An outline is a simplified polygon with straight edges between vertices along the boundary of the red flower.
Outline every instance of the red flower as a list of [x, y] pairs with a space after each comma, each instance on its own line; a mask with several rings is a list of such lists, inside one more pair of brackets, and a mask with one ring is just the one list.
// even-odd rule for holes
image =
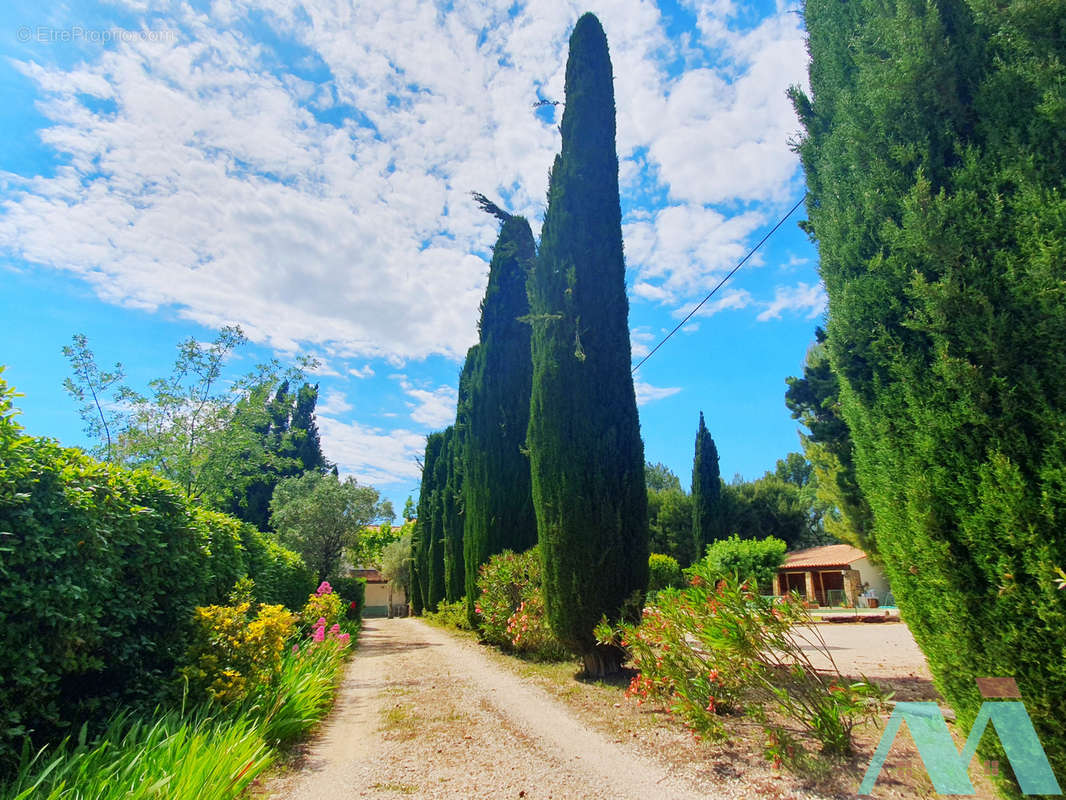
[[353, 602], [350, 603], [349, 608], [354, 610], [357, 606], [357, 603], [353, 601]]

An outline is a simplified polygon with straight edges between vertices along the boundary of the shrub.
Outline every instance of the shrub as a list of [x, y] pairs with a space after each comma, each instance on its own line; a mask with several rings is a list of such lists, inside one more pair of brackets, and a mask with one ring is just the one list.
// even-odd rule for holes
[[731, 578], [742, 581], [754, 579], [760, 588], [769, 591], [775, 572], [782, 562], [787, 548], [785, 542], [772, 536], [764, 539], [742, 539], [735, 534], [726, 539], [718, 541], [708, 546], [706, 555], [699, 566], [699, 571], [705, 579], [712, 580]]
[[477, 584], [480, 591], [478, 604], [475, 609], [484, 639], [505, 649], [547, 659], [567, 657], [567, 652], [550, 631], [545, 614], [540, 584], [540, 562], [538, 548], [534, 547], [521, 554], [505, 551], [490, 558], [480, 571]]
[[87, 719], [101, 723], [116, 705], [134, 704], [147, 709], [164, 699], [173, 686], [171, 680], [190, 643], [195, 607], [223, 602], [234, 582], [249, 570], [256, 578], [257, 592], [272, 584], [259, 567], [283, 562], [290, 573], [294, 555], [265, 543], [259, 550], [260, 561], [246, 564], [247, 542], [255, 539], [244, 526], [224, 515], [190, 507], [179, 487], [151, 473], [100, 463], [76, 449], [63, 448], [52, 440], [22, 436], [12, 419], [11, 390], [0, 383], [0, 586], [0, 774], [15, 764], [25, 735], [37, 746], [58, 741]]
[[460, 630], [473, 630], [466, 612], [465, 601], [460, 600], [451, 603], [441, 602], [436, 612], [426, 612], [424, 616], [431, 623]]
[[323, 619], [327, 628], [339, 623], [346, 611], [341, 598], [332, 590], [332, 586], [327, 582], [323, 581], [316, 592], [310, 595], [300, 614], [300, 622], [302, 630], [308, 630], [318, 625]]
[[248, 573], [256, 582], [255, 598], [258, 602], [266, 604], [279, 604], [294, 611], [302, 606], [308, 595], [315, 590], [315, 577], [298, 554], [282, 546], [272, 535], [261, 531], [250, 524], [242, 523], [240, 531], [241, 541], [244, 549]]
[[332, 582], [333, 591], [340, 597], [348, 619], [357, 620], [361, 618], [363, 609], [365, 605], [366, 585], [366, 579], [357, 577], [337, 577]]
[[[659, 593], [656, 607], [646, 609], [640, 626], [623, 625], [620, 632], [622, 645], [628, 647], [638, 673], [627, 692], [639, 700], [660, 699], [690, 727], [705, 735], [725, 735], [718, 715], [725, 711], [742, 711], [764, 726], [773, 744], [768, 754], [778, 761], [798, 745], [790, 732], [796, 729], [819, 743], [823, 752], [841, 756], [851, 752], [851, 731], [858, 717], [874, 713], [879, 706], [880, 691], [866, 681], [849, 683], [835, 670], [821, 671], [813, 667], [809, 651], [820, 651], [832, 665], [828, 650], [798, 598], [776, 602], [749, 589], [750, 584], [729, 578], [719, 580], [706, 562], [691, 568], [692, 585], [682, 590], [664, 589]], [[604, 642], [613, 639], [611, 630], [602, 625], [598, 634]]]
[[190, 693], [195, 702], [205, 699], [225, 705], [241, 700], [250, 694], [275, 682], [280, 671], [283, 651], [297, 619], [280, 605], [261, 606], [253, 616], [248, 601], [236, 605], [200, 607], [196, 609], [196, 637], [187, 657], [188, 664], [180, 672], [188, 682]]
[[659, 554], [651, 554], [649, 558], [649, 574], [648, 591], [653, 592], [670, 587], [680, 588], [683, 584], [683, 576], [678, 561], [669, 555]]

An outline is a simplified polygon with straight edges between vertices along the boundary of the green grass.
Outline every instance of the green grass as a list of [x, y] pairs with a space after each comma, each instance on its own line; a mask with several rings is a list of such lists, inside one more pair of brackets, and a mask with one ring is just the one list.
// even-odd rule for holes
[[279, 750], [304, 737], [329, 711], [347, 651], [326, 643], [286, 654], [278, 681], [235, 708], [208, 707], [185, 712], [178, 710], [162, 711], [146, 722], [124, 712], [115, 715], [104, 732], [90, 741], [84, 727], [79, 738], [36, 754], [25, 753], [15, 778], [0, 790], [0, 800], [201, 800], [228, 800], [239, 797], [250, 783], [273, 763]]

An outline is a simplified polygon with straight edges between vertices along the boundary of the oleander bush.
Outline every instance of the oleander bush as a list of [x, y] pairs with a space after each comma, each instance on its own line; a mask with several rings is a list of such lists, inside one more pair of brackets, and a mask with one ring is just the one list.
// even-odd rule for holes
[[659, 701], [699, 734], [715, 738], [727, 735], [720, 715], [727, 713], [743, 713], [765, 728], [768, 743], [767, 755], [775, 761], [800, 759], [804, 742], [816, 742], [821, 752], [835, 757], [851, 754], [852, 730], [858, 720], [879, 711], [882, 695], [869, 681], [847, 681], [836, 669], [816, 670], [811, 654], [817, 652], [832, 665], [832, 657], [803, 605], [793, 596], [782, 602], [759, 595], [753, 582], [719, 578], [707, 561], [690, 568], [691, 582], [685, 589], [661, 589], [655, 606], [644, 610], [640, 625], [624, 624], [616, 631], [604, 624], [597, 629], [601, 642], [616, 642], [627, 648], [638, 675], [633, 678], [627, 693], [639, 701]]
[[663, 554], [654, 553], [649, 556], [649, 580], [647, 589], [649, 593], [656, 592], [661, 589], [672, 587], [679, 588], [683, 585], [684, 581], [680, 566], [677, 560], [671, 556]]

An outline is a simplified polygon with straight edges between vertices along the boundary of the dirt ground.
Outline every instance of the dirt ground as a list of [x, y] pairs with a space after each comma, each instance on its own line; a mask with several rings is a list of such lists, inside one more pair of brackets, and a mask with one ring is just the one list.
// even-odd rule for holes
[[[624, 698], [628, 676], [611, 683], [578, 680], [576, 664], [530, 664], [479, 644], [471, 637], [435, 628], [417, 619], [367, 620], [333, 712], [316, 737], [303, 750], [292, 771], [259, 788], [259, 797], [327, 800], [343, 798], [612, 798], [770, 798], [784, 800], [853, 798], [880, 734], [884, 719], [857, 730], [855, 757], [832, 766], [816, 765], [793, 772], [774, 768], [762, 757], [762, 732], [742, 718], [729, 721], [730, 741], [699, 741], [663, 709]], [[817, 625], [841, 673], [866, 676], [896, 691], [896, 699], [937, 700], [924, 660], [903, 623]], [[872, 796], [892, 800], [935, 796], [908, 737], [900, 736]], [[976, 798], [994, 798], [987, 781], [975, 775]]]

